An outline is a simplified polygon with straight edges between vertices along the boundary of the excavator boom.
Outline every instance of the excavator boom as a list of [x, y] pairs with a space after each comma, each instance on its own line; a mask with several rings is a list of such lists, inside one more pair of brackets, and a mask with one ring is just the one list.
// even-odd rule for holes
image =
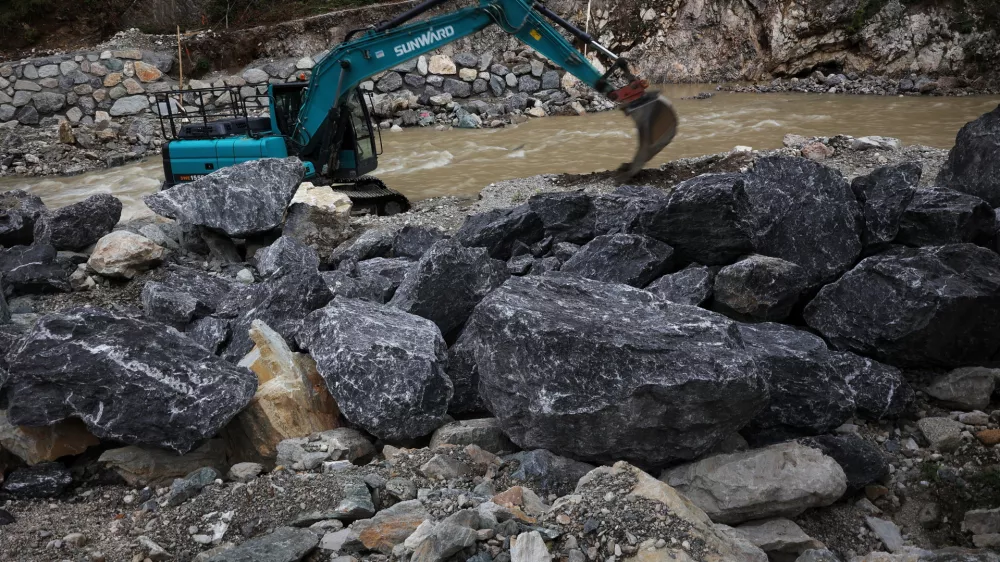
[[[627, 62], [604, 47], [586, 33], [564, 20], [541, 3], [530, 0], [481, 0], [480, 4], [412, 23], [407, 22], [449, 0], [428, 0], [388, 22], [349, 34], [347, 40], [330, 51], [314, 68], [303, 100], [293, 138], [303, 155], [329, 153], [326, 146], [342, 100], [363, 81], [374, 75], [493, 25], [498, 26], [619, 105], [637, 123], [639, 146], [632, 163], [623, 166], [624, 177], [629, 177], [670, 143], [676, 133], [677, 117], [670, 102], [664, 96], [646, 90], [649, 83], [632, 75]], [[610, 61], [608, 72], [601, 74], [551, 23], [562, 27]], [[617, 89], [610, 82], [621, 73], [626, 83]]]
[[[269, 84], [267, 117], [251, 114], [239, 88], [211, 88], [156, 93], [156, 104], [164, 136], [171, 140], [163, 145], [164, 187], [193, 180], [220, 168], [259, 158], [297, 156], [303, 161], [307, 175], [349, 195], [357, 212], [384, 214], [403, 212], [410, 207], [406, 198], [367, 174], [377, 169], [380, 140], [359, 85], [370, 77], [492, 25], [500, 27], [614, 102], [637, 123], [639, 146], [633, 161], [619, 169], [623, 180], [635, 174], [674, 138], [678, 119], [668, 99], [648, 89], [649, 83], [633, 75], [628, 63], [540, 3], [530, 0], [480, 0], [480, 4], [418, 21], [409, 21], [449, 0], [427, 0], [392, 20], [351, 34], [317, 63], [308, 82]], [[590, 47], [608, 62], [607, 71], [602, 73], [553, 26], [553, 22]], [[209, 119], [206, 100], [223, 100], [236, 110]]]

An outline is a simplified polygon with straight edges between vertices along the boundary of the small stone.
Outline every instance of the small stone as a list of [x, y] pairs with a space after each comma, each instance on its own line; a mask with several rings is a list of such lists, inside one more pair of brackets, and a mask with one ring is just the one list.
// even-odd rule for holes
[[438, 454], [433, 457], [426, 463], [420, 467], [420, 472], [425, 476], [429, 478], [434, 478], [451, 479], [471, 474], [472, 470], [465, 464], [449, 456]]
[[72, 533], [65, 536], [62, 540], [64, 544], [73, 548], [80, 548], [86, 545], [88, 541], [86, 536], [81, 533]]
[[510, 552], [511, 562], [551, 562], [552, 557], [545, 545], [544, 541], [538, 531], [533, 531], [519, 534], [516, 539], [511, 541], [511, 550]]
[[989, 447], [1000, 444], [1000, 429], [988, 429], [976, 433], [976, 438], [984, 445]]
[[249, 482], [257, 478], [264, 471], [264, 467], [260, 464], [251, 462], [242, 462], [232, 466], [228, 474], [230, 480], [237, 482]]
[[899, 527], [893, 522], [868, 516], [865, 519], [867, 525], [879, 538], [890, 552], [897, 552], [903, 549], [903, 539]]
[[929, 417], [918, 420], [917, 425], [933, 449], [943, 452], [949, 452], [955, 450], [961, 443], [961, 434], [963, 430], [963, 424], [950, 418], [938, 417]]

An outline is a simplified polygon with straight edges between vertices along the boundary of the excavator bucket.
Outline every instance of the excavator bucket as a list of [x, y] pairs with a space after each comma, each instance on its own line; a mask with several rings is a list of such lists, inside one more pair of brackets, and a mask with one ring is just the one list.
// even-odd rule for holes
[[631, 117], [636, 123], [638, 132], [638, 149], [631, 163], [623, 166], [619, 178], [622, 182], [632, 177], [642, 169], [644, 165], [666, 147], [676, 135], [678, 123], [678, 117], [670, 101], [656, 90], [645, 93], [639, 98], [631, 102], [623, 108], [625, 113]]

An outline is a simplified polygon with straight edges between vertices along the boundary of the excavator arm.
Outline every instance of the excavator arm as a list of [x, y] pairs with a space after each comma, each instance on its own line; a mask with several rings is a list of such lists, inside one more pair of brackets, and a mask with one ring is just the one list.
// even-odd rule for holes
[[[406, 22], [449, 0], [428, 0], [390, 21], [360, 32], [361, 36], [351, 39], [358, 31], [350, 33], [347, 40], [330, 51], [315, 67], [305, 92], [292, 140], [304, 155], [329, 150], [324, 144], [334, 138], [338, 112], [347, 95], [369, 77], [493, 25], [497, 25], [611, 100], [619, 103], [624, 111], [636, 121], [639, 131], [639, 149], [633, 162], [623, 169], [626, 176], [632, 175], [671, 141], [676, 131], [677, 117], [667, 99], [655, 92], [647, 92], [648, 83], [632, 75], [626, 62], [541, 4], [530, 0], [481, 0], [480, 4], [413, 23]], [[609, 70], [602, 74], [552, 26], [549, 20], [564, 28], [611, 60]], [[628, 82], [616, 90], [608, 81], [615, 72], [621, 72]]]

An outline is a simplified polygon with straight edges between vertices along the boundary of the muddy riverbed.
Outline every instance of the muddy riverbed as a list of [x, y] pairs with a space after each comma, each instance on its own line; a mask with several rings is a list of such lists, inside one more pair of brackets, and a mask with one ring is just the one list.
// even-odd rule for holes
[[[675, 142], [649, 164], [654, 167], [675, 159], [727, 151], [740, 145], [761, 149], [779, 148], [786, 132], [810, 136], [845, 134], [856, 136], [877, 135], [896, 137], [906, 143], [949, 149], [962, 125], [1000, 104], [999, 96], [957, 97], [899, 97], [796, 94], [751, 94], [716, 92], [710, 99], [689, 99], [701, 92], [715, 90], [711, 85], [665, 86], [664, 91], [674, 101], [682, 123]], [[618, 111], [575, 117], [548, 117], [501, 129], [437, 131], [426, 127], [381, 133], [384, 149], [378, 174], [385, 182], [414, 200], [450, 195], [474, 197], [483, 187], [502, 180], [548, 173], [583, 173], [612, 169], [631, 158], [635, 145], [633, 124]], [[112, 192], [126, 204], [125, 218], [146, 212], [140, 197], [157, 189], [163, 176], [159, 156], [134, 164], [70, 177], [0, 178], [0, 189], [25, 189], [40, 195], [51, 208], [66, 205], [98, 192]]]

